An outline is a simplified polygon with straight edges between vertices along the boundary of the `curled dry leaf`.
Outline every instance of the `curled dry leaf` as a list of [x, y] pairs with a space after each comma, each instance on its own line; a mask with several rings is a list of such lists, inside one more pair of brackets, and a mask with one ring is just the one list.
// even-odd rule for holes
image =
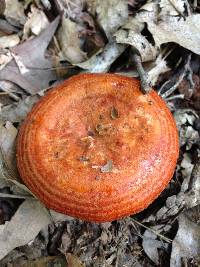
[[123, 26], [123, 29], [121, 29], [114, 34], [117, 43], [125, 44], [133, 46], [135, 50], [137, 50], [139, 53], [143, 62], [148, 61], [155, 60], [157, 54], [157, 50], [146, 38], [146, 37], [141, 34], [141, 30], [142, 31], [144, 27], [144, 23], [139, 22], [136, 18], [132, 18], [127, 24]]
[[85, 60], [86, 60], [86, 53], [81, 50], [81, 39], [79, 38], [78, 29], [78, 25], [74, 22], [72, 21], [68, 18], [63, 17], [62, 20], [62, 24], [60, 30], [59, 28], [58, 37], [59, 43], [60, 41], [61, 51], [60, 56], [62, 60], [67, 59], [70, 63], [74, 64], [79, 63]]
[[16, 0], [5, 0], [5, 5], [4, 16], [6, 17], [7, 21], [11, 23], [12, 25], [16, 26], [20, 27], [18, 26], [24, 25], [25, 21], [26, 21], [26, 17], [24, 13], [24, 9], [23, 5], [20, 1]]
[[11, 34], [13, 35], [4, 36], [0, 37], [0, 49], [5, 48], [10, 48], [16, 46], [18, 43], [19, 45], [20, 40], [19, 36], [16, 34]]
[[26, 244], [32, 240], [38, 235], [39, 231], [51, 222], [50, 217], [46, 209], [36, 200], [25, 200], [21, 205], [15, 214], [12, 218], [11, 221], [7, 222], [3, 229], [0, 233], [0, 260], [3, 258], [11, 251], [15, 248]]
[[185, 214], [181, 214], [178, 219], [179, 224], [179, 228], [176, 236], [172, 244], [172, 250], [170, 262], [170, 266], [173, 267], [181, 267], [183, 258], [192, 258], [196, 257], [200, 255], [200, 226], [190, 220]]
[[122, 25], [127, 21], [128, 17], [128, 5], [127, 1], [121, 0], [109, 0], [111, 1], [103, 0], [97, 0], [96, 2], [96, 6], [97, 20], [99, 24], [103, 29], [108, 39], [112, 39], [112, 34]]
[[27, 39], [30, 34], [39, 35], [42, 31], [43, 30], [49, 25], [49, 22], [46, 16], [43, 11], [37, 8], [33, 5], [31, 7], [31, 12], [29, 12], [27, 21], [26, 22], [24, 26], [24, 32], [23, 39]]

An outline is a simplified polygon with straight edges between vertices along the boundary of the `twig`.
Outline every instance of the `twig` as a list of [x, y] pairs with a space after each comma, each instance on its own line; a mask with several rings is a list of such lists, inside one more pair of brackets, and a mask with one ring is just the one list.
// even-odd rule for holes
[[0, 87], [0, 90], [4, 91], [1, 93], [0, 94], [4, 95], [5, 93], [7, 95], [11, 98], [16, 101], [19, 101], [20, 99], [20, 97], [19, 97], [13, 93], [11, 92], [7, 92], [9, 91], [4, 90], [4, 88]]
[[165, 99], [166, 102], [169, 101], [176, 99], [184, 99], [184, 94], [179, 94], [177, 95], [176, 95], [166, 98]]
[[[177, 88], [182, 81], [185, 76], [185, 70], [179, 77], [177, 82], [168, 90], [164, 93], [162, 94], [161, 95], [161, 91], [160, 94], [164, 99], [171, 95]], [[165, 87], [162, 87], [162, 90], [159, 90], [162, 91], [163, 89]]]
[[148, 76], [144, 69], [142, 65], [142, 63], [140, 55], [139, 55], [134, 52], [133, 53], [132, 58], [134, 63], [135, 63], [137, 71], [139, 75], [141, 82], [141, 89], [144, 94], [146, 94], [150, 92], [151, 88], [151, 87], [148, 81]]
[[165, 87], [170, 81], [166, 81], [161, 87], [158, 92], [158, 94], [162, 96], [162, 98], [166, 99], [169, 96], [175, 91], [184, 78], [185, 77], [187, 77], [187, 79], [189, 82], [191, 86], [191, 90], [193, 90], [194, 86], [195, 86], [193, 81], [192, 78], [192, 74], [193, 74], [192, 70], [190, 66], [191, 58], [191, 52], [188, 56], [187, 61], [184, 67], [184, 69], [182, 73], [179, 77], [176, 83], [169, 89], [164, 93], [162, 94], [163, 91]]
[[160, 234], [156, 231], [151, 228], [148, 227], [143, 224], [132, 218], [130, 219], [137, 224], [153, 233], [158, 236], [162, 239], [169, 243], [173, 243], [171, 242], [174, 241]]
[[177, 13], [185, 19], [186, 19], [185, 15], [179, 10], [171, 0], [168, 0], [168, 1]]

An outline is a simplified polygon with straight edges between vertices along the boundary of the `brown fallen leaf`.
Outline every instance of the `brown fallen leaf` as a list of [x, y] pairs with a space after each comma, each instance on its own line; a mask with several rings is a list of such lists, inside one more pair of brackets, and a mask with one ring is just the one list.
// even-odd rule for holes
[[69, 252], [66, 256], [67, 261], [68, 263], [68, 267], [84, 267], [85, 265], [81, 263], [81, 261], [74, 255], [70, 253]]
[[[17, 84], [30, 94], [35, 94], [39, 91], [48, 87], [49, 87], [49, 82], [56, 79], [56, 74], [55, 70], [52, 70], [52, 65], [53, 59], [45, 57], [45, 52], [49, 43], [55, 32], [61, 17], [57, 17], [40, 35], [17, 46], [12, 49], [12, 54], [15, 55], [18, 60], [17, 63], [14, 59], [5, 66], [0, 72], [0, 80], [7, 80]], [[18, 66], [20, 61], [22, 66], [24, 66], [24, 70], [22, 74]]]

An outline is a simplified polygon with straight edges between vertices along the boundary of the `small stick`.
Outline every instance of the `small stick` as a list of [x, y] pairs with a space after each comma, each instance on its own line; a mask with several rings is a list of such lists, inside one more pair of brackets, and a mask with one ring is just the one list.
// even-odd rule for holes
[[19, 97], [13, 93], [11, 92], [6, 91], [2, 88], [0, 86], [0, 90], [4, 91], [2, 92], [0, 92], [0, 95], [7, 95], [12, 99], [16, 101], [19, 101], [20, 99], [20, 97]]
[[179, 95], [175, 95], [170, 97], [165, 98], [166, 103], [168, 101], [170, 101], [176, 99], [184, 99], [184, 94], [177, 94]]
[[148, 227], [145, 225], [141, 223], [133, 218], [131, 218], [132, 221], [142, 227], [148, 230], [158, 236], [162, 239], [169, 243], [172, 243], [173, 239], [172, 241], [171, 239], [164, 236], [160, 234], [155, 230], [149, 227]]
[[151, 87], [148, 81], [148, 76], [144, 69], [142, 65], [142, 63], [140, 55], [139, 55], [135, 53], [133, 53], [132, 58], [134, 63], [135, 63], [137, 71], [139, 75], [141, 82], [141, 89], [144, 94], [146, 94], [150, 92], [151, 88]]

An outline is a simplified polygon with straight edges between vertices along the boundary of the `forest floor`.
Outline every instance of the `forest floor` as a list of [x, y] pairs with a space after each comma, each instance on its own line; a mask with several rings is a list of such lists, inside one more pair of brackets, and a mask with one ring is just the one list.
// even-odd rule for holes
[[[0, 267], [43, 266], [95, 267], [99, 266], [140, 267], [166, 266], [175, 267], [196, 267], [200, 265], [200, 118], [200, 2], [193, 0], [140, 0], [33, 0], [1, 0], [0, 5]], [[132, 77], [138, 77], [138, 67], [132, 59], [135, 53], [139, 56], [146, 75], [139, 74], [139, 78], [144, 80], [154, 88], [165, 101], [175, 118], [179, 133], [180, 153], [173, 179], [159, 197], [144, 211], [117, 221], [99, 224], [89, 223], [48, 210], [36, 199], [18, 177], [16, 162], [15, 142], [19, 126], [32, 107], [51, 87], [76, 74], [83, 72], [110, 72]]]

